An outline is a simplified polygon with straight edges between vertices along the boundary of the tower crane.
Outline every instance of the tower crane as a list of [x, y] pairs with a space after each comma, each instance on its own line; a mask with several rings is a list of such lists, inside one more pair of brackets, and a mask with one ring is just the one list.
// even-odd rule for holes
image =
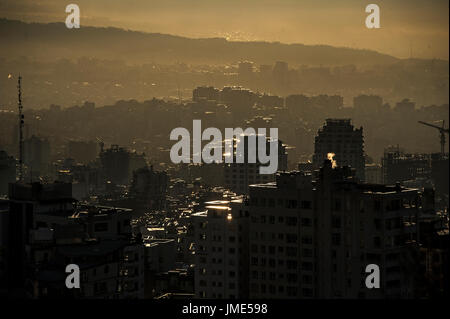
[[449, 129], [447, 128], [445, 128], [445, 120], [443, 120], [442, 123], [442, 127], [432, 124], [421, 121], [418, 121], [418, 123], [431, 127], [432, 127], [439, 130], [440, 136], [441, 151], [441, 155], [444, 155], [445, 153], [445, 134], [449, 134]]

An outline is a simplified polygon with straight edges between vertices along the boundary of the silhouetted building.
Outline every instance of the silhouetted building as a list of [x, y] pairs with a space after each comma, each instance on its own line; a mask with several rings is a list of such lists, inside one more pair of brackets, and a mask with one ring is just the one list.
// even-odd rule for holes
[[117, 145], [113, 145], [108, 149], [100, 153], [100, 158], [102, 165], [105, 178], [116, 184], [127, 184], [129, 179], [129, 175], [130, 155], [126, 149], [122, 148]]
[[371, 113], [379, 111], [380, 109], [383, 105], [383, 100], [380, 96], [374, 95], [360, 95], [353, 98], [353, 104], [354, 108], [364, 112]]
[[98, 143], [91, 141], [80, 141], [70, 140], [67, 145], [67, 157], [74, 159], [78, 163], [87, 164], [93, 161], [97, 158], [98, 154]]
[[383, 175], [384, 183], [391, 184], [398, 182], [402, 182], [419, 178], [430, 178], [431, 172], [430, 156], [426, 154], [409, 154], [404, 152], [398, 147], [389, 147], [385, 149], [382, 161]]
[[48, 140], [33, 135], [28, 139], [24, 139], [24, 164], [26, 165], [28, 173], [26, 177], [31, 175], [31, 180], [47, 174], [49, 170], [50, 158], [50, 144]]
[[431, 177], [434, 183], [435, 188], [439, 195], [444, 195], [448, 196], [449, 192], [449, 158], [448, 154], [442, 156], [440, 153], [431, 154]]
[[350, 166], [356, 170], [356, 177], [363, 181], [365, 180], [365, 169], [364, 146], [363, 128], [355, 129], [350, 119], [327, 119], [325, 125], [319, 130], [315, 140], [315, 149], [313, 157], [313, 163], [316, 168], [320, 167], [324, 161], [330, 157], [330, 153], [335, 155], [331, 156], [338, 166]]
[[73, 214], [73, 201], [72, 197], [71, 184], [63, 183], [46, 184], [34, 183], [30, 184], [12, 183], [9, 186], [9, 207], [7, 235], [7, 270], [9, 282], [8, 285], [10, 293], [24, 297], [29, 289], [29, 279], [33, 272], [30, 268], [35, 257], [36, 251], [34, 245], [35, 241], [41, 237], [45, 237], [52, 225], [66, 219]]
[[281, 61], [277, 61], [274, 66], [272, 72], [273, 78], [275, 82], [277, 87], [282, 88], [286, 88], [287, 85], [288, 87], [289, 81], [289, 72], [288, 63], [286, 62]]
[[144, 154], [139, 154], [135, 152], [131, 152], [124, 148], [120, 147], [117, 145], [113, 145], [109, 148], [100, 153], [100, 160], [102, 165], [104, 177], [108, 181], [110, 181], [115, 184], [123, 185], [127, 185], [131, 180], [133, 172], [136, 170], [147, 166], [146, 160]]
[[239, 62], [238, 67], [238, 71], [239, 79], [242, 81], [248, 81], [252, 79], [252, 76], [254, 71], [254, 67], [253, 62], [245, 61], [241, 61], [243, 62]]
[[195, 294], [197, 298], [215, 298], [224, 299], [247, 298], [248, 294], [248, 213], [245, 209], [245, 204], [241, 198], [229, 201], [214, 201], [206, 203], [205, 211], [193, 214], [195, 253], [196, 260], [195, 265]]
[[[413, 297], [414, 279], [412, 251], [417, 248], [415, 244], [416, 235], [415, 218], [418, 212], [418, 190], [394, 186], [363, 184], [355, 180], [349, 167], [333, 168], [331, 161], [326, 161], [315, 182], [310, 174], [299, 172], [281, 173], [277, 175], [277, 182], [250, 186], [249, 204], [250, 224], [250, 298], [358, 298]], [[365, 267], [373, 262], [380, 267], [381, 289], [367, 289], [365, 285]]]
[[220, 95], [220, 100], [234, 109], [234, 110], [239, 111], [239, 109], [248, 109], [252, 107], [257, 100], [257, 95], [251, 91], [247, 89], [236, 86], [231, 87], [225, 87], [221, 90]]
[[405, 115], [413, 112], [415, 108], [415, 103], [411, 101], [408, 99], [404, 99], [400, 102], [397, 102], [394, 110]]
[[156, 274], [155, 279], [155, 286], [154, 290], [156, 295], [155, 299], [191, 299], [195, 297], [194, 292], [194, 267], [190, 267], [187, 269], [175, 269], [160, 273]]
[[193, 90], [193, 101], [203, 101], [201, 100], [210, 101], [219, 101], [220, 94], [220, 90], [213, 87], [211, 86], [209, 87], [203, 86], [199, 87], [198, 87]]
[[[234, 157], [233, 163], [225, 163], [224, 166], [225, 186], [229, 189], [239, 194], [247, 194], [249, 185], [269, 182], [275, 180], [275, 174], [260, 174], [260, 167], [269, 165], [267, 164], [261, 164], [257, 159], [255, 163], [249, 163], [248, 157], [248, 153], [246, 153], [244, 159], [244, 163], [236, 163], [236, 155]], [[285, 146], [281, 141], [278, 141], [278, 166], [277, 171], [283, 171], [287, 170], [287, 154]], [[249, 150], [249, 136], [244, 136], [244, 148], [246, 152]], [[274, 143], [276, 142], [267, 140], [266, 149], [267, 153], [270, 149], [270, 143]], [[258, 152], [257, 141], [255, 151]], [[234, 147], [236, 153], [236, 144]]]
[[10, 156], [4, 151], [0, 149], [0, 195], [8, 195], [8, 184], [16, 181], [16, 161], [14, 157]]
[[367, 183], [376, 184], [383, 184], [383, 170], [381, 165], [373, 163], [374, 164], [365, 164], [365, 180]]
[[153, 165], [149, 168], [145, 167], [134, 171], [130, 191], [130, 196], [132, 199], [139, 207], [147, 209], [156, 209], [154, 210], [164, 209], [166, 205], [166, 196], [168, 184], [168, 177], [166, 173], [153, 170]]

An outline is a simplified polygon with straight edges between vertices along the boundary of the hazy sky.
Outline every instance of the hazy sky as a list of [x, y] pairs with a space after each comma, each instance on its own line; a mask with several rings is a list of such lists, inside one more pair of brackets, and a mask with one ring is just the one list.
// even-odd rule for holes
[[[290, 43], [321, 44], [372, 49], [399, 57], [439, 58], [449, 60], [449, 0], [258, 0], [62, 0], [0, 0], [0, 17], [30, 21], [44, 22], [57, 21], [64, 22], [66, 17], [65, 6], [71, 3], [79, 4], [81, 14], [81, 25], [104, 26], [112, 26], [141, 31], [167, 33], [192, 37], [224, 37], [234, 40], [263, 40]], [[381, 13], [381, 29], [367, 29], [364, 22], [366, 18], [365, 7], [371, 3], [379, 4]]]

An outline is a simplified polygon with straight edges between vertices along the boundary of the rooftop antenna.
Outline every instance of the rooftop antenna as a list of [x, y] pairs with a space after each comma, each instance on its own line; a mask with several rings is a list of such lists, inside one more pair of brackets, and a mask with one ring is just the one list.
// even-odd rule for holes
[[182, 103], [182, 97], [181, 93], [182, 95], [180, 88], [179, 78], [177, 74], [177, 82], [176, 80], [177, 86], [177, 92], [178, 104], [181, 105]]
[[21, 82], [22, 78], [19, 74], [18, 81], [18, 99], [19, 121], [19, 181], [23, 181], [23, 143], [24, 145], [23, 138], [24, 116], [22, 112], [23, 110], [22, 99], [22, 95]]
[[414, 58], [413, 57], [413, 51], [412, 40], [410, 40], [410, 59]]

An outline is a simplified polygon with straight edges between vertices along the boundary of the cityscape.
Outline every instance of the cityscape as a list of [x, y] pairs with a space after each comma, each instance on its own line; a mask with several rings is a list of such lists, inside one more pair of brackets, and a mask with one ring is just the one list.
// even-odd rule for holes
[[[28, 14], [16, 14], [9, 0], [0, 6], [0, 104], [0, 299], [168, 299], [187, 300], [216, 299], [261, 300], [282, 299], [432, 299], [449, 297], [449, 72], [448, 51], [426, 56], [400, 56], [386, 49], [313, 44], [297, 45], [277, 42], [194, 36], [194, 25], [175, 35], [132, 30], [110, 20], [108, 27], [93, 23], [83, 26], [83, 0], [79, 28], [69, 29], [63, 22], [68, 13], [61, 11], [62, 20], [30, 20]], [[429, 15], [448, 9], [448, 2], [435, 1]], [[187, 140], [172, 138], [175, 128], [191, 134]], [[182, 145], [184, 160], [174, 161], [175, 145]], [[448, 36], [448, 15], [438, 28]], [[380, 30], [367, 29], [360, 32], [383, 32], [383, 19]], [[362, 8], [361, 29], [367, 14]], [[275, 171], [263, 170], [276, 162]], [[29, 0], [18, 1], [25, 8]], [[194, 126], [201, 121], [201, 131]]]

